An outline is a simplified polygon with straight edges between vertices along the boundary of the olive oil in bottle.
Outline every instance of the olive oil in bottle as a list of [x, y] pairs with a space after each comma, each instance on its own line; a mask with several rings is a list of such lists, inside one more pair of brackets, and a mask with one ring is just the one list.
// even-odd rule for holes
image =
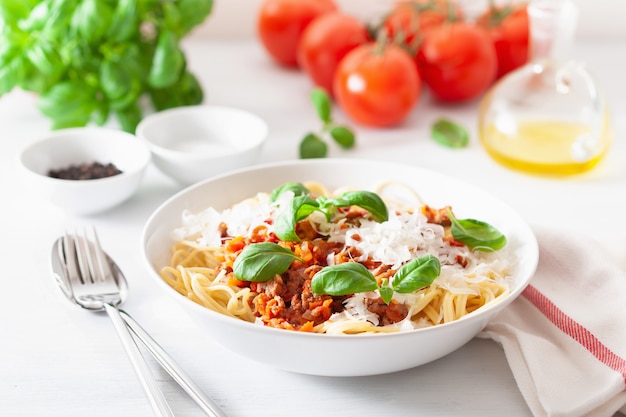
[[596, 166], [608, 151], [612, 138], [612, 129], [608, 110], [604, 98], [585, 64], [567, 59], [576, 24], [577, 10], [571, 0], [534, 0], [529, 3], [530, 33], [531, 41], [529, 63], [507, 75], [497, 82], [485, 96], [481, 103], [479, 118], [479, 134], [481, 142], [488, 154], [498, 162], [511, 168], [536, 174], [557, 175], [567, 175], [585, 172]]

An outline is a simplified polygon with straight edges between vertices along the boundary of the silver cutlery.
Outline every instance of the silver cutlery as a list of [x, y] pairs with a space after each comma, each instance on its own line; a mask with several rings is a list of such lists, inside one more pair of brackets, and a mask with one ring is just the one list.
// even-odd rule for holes
[[65, 296], [76, 305], [91, 311], [106, 311], [112, 321], [124, 348], [147, 395], [154, 412], [160, 417], [173, 417], [172, 411], [152, 374], [133, 337], [136, 336], [174, 380], [182, 387], [207, 415], [214, 417], [226, 417], [222, 410], [209, 398], [203, 392], [166, 352], [130, 315], [117, 307], [126, 299], [128, 292], [126, 279], [118, 266], [102, 249], [95, 229], [91, 240], [86, 233], [67, 234], [57, 239], [53, 246], [51, 262], [54, 277]]

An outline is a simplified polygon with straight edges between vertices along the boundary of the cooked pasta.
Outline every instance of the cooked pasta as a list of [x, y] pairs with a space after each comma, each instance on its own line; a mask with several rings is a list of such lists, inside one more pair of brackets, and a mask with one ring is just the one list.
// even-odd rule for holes
[[[314, 210], [302, 218], [298, 217], [294, 229], [299, 239], [283, 240], [277, 237], [277, 217], [285, 212], [296, 196], [289, 189], [273, 201], [268, 193], [260, 193], [223, 211], [209, 208], [199, 213], [183, 212], [181, 226], [174, 231], [170, 264], [162, 269], [162, 278], [175, 290], [199, 304], [222, 314], [272, 327], [331, 334], [382, 333], [404, 331], [451, 322], [460, 319], [509, 293], [510, 273], [514, 260], [507, 248], [486, 252], [473, 250], [453, 237], [450, 231], [451, 208], [434, 209], [423, 204], [416, 194], [410, 194], [416, 203], [413, 207], [392, 201], [385, 201], [389, 217], [376, 220], [371, 213], [355, 204], [332, 209], [329, 213]], [[293, 253], [294, 259], [287, 269], [262, 282], [236, 277], [234, 265], [244, 249], [260, 242], [273, 242]], [[313, 292], [312, 282], [323, 269], [347, 262], [355, 262], [365, 266], [376, 280], [376, 289], [338, 295]], [[390, 299], [384, 299], [382, 287], [393, 282], [399, 270], [409, 262], [426, 255], [436, 258], [440, 266], [439, 275], [428, 285], [410, 292], [395, 290]], [[330, 194], [321, 184], [307, 183], [306, 187], [311, 196], [319, 201], [342, 193], [345, 189]], [[377, 189], [381, 194], [386, 185]]]

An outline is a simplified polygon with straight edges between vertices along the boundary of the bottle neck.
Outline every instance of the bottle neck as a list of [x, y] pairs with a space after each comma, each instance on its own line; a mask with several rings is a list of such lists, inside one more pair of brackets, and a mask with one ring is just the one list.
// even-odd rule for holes
[[532, 0], [528, 6], [528, 10], [530, 25], [530, 37], [531, 41], [529, 59], [533, 64], [560, 63], [569, 59], [577, 23], [578, 9], [571, 0]]

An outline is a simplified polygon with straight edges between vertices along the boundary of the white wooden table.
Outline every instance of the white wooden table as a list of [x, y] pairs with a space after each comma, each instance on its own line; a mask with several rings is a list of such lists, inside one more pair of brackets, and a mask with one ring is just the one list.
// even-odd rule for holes
[[[489, 340], [475, 339], [451, 355], [418, 368], [385, 376], [350, 378], [312, 377], [271, 369], [225, 350], [199, 328], [187, 321], [183, 312], [153, 288], [139, 258], [139, 238], [144, 223], [155, 208], [181, 188], [151, 166], [139, 192], [125, 204], [100, 215], [87, 218], [73, 218], [25, 191], [18, 178], [14, 159], [20, 148], [48, 131], [49, 122], [35, 110], [33, 96], [16, 91], [0, 99], [0, 190], [2, 194], [0, 251], [2, 263], [0, 294], [0, 416], [95, 417], [103, 416], [132, 417], [152, 415], [148, 403], [107, 317], [83, 311], [65, 301], [50, 277], [48, 259], [52, 243], [65, 229], [91, 223], [97, 227], [106, 250], [118, 261], [129, 281], [130, 295], [124, 306], [231, 416], [451, 416], [455, 415], [527, 417], [531, 415], [518, 389], [500, 347]], [[476, 136], [477, 102], [448, 108], [438, 105], [425, 96], [405, 124], [394, 129], [380, 130], [356, 126], [358, 148], [346, 153], [333, 149], [331, 156], [365, 157], [409, 163], [454, 175], [484, 187], [513, 206], [532, 225], [548, 225], [579, 230], [581, 238], [601, 239], [623, 263], [626, 259], [626, 239], [623, 223], [626, 203], [626, 84], [623, 73], [626, 66], [626, 43], [577, 44], [575, 56], [588, 62], [607, 92], [613, 112], [617, 138], [606, 160], [590, 174], [564, 179], [545, 179], [512, 172], [494, 163], [481, 148]], [[308, 100], [310, 84], [305, 75], [273, 66], [255, 41], [187, 41], [189, 63], [204, 85], [208, 103], [237, 106], [257, 113], [269, 122], [271, 137], [261, 157], [262, 162], [296, 158], [298, 142], [305, 133], [320, 126]], [[428, 134], [431, 123], [442, 115], [465, 124], [473, 134], [470, 147], [454, 151], [433, 143]], [[201, 412], [153, 361], [157, 375], [178, 416], [201, 416]], [[338, 121], [351, 123], [339, 109], [334, 115]]]

